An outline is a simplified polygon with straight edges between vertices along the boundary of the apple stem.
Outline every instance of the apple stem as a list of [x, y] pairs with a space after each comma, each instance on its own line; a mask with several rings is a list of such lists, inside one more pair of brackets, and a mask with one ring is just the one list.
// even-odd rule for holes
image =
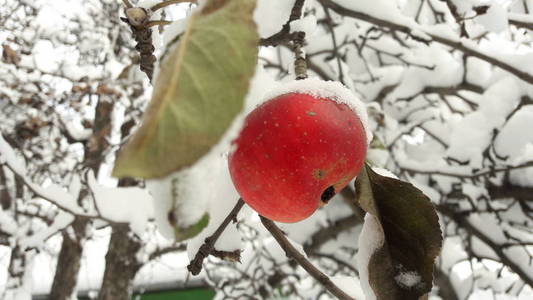
[[202, 268], [203, 261], [207, 256], [212, 255], [223, 258], [229, 258], [234, 261], [240, 261], [240, 251], [227, 252], [223, 251], [217, 251], [214, 247], [216, 242], [229, 224], [231, 220], [232, 221], [236, 222], [236, 218], [240, 210], [241, 210], [245, 203], [240, 197], [239, 199], [234, 207], [213, 234], [205, 239], [204, 243], [199, 249], [194, 258], [187, 267], [188, 271], [193, 275], [197, 275], [201, 272]]
[[301, 253], [292, 245], [280, 228], [276, 226], [274, 222], [264, 217], [260, 216], [262, 224], [272, 235], [285, 252], [287, 256], [292, 258], [310, 275], [324, 286], [328, 291], [339, 299], [344, 300], [356, 300], [341, 289], [326, 275], [317, 268]]

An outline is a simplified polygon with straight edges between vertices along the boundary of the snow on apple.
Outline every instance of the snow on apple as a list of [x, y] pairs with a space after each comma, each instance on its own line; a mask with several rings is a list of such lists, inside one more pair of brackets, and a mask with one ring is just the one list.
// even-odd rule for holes
[[335, 81], [325, 81], [314, 77], [310, 77], [302, 80], [291, 80], [272, 87], [263, 97], [262, 102], [275, 98], [275, 97], [290, 93], [297, 93], [306, 94], [316, 98], [326, 98], [347, 106], [357, 115], [364, 129], [367, 143], [370, 143], [373, 135], [368, 125], [368, 116], [365, 103], [356, 97], [352, 91], [339, 82]]

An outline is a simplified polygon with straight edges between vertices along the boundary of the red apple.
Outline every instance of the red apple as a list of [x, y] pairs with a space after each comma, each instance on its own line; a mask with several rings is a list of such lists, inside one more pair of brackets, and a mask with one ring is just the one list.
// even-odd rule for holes
[[289, 223], [302, 220], [310, 216], [321, 204], [326, 202], [349, 183], [358, 173], [364, 162], [367, 147], [365, 130], [357, 114], [348, 106], [327, 98], [318, 98], [304, 93], [288, 93], [267, 101], [255, 109], [246, 117], [243, 129], [234, 143], [234, 150], [229, 157], [229, 169], [234, 185], [245, 202], [261, 215], [272, 220]]

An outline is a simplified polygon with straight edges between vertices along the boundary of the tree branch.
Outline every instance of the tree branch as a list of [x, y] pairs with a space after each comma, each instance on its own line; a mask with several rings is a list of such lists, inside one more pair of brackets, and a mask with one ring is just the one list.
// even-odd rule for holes
[[533, 201], [533, 187], [527, 187], [515, 185], [508, 183], [500, 186], [494, 185], [489, 182], [487, 190], [491, 198], [492, 199], [513, 198], [517, 200], [524, 201]]
[[147, 22], [146, 27], [163, 26], [164, 26], [168, 25], [172, 23], [172, 21], [164, 20], [153, 20], [155, 21], [151, 21]]
[[295, 20], [299, 19], [302, 14], [302, 10], [305, 2], [305, 0], [296, 0], [293, 7], [288, 21], [283, 25], [281, 30], [277, 33], [267, 38], [260, 39], [260, 46], [275, 46], [286, 43], [294, 39], [293, 34], [290, 33], [290, 23]]
[[449, 9], [456, 22], [460, 27], [461, 33], [460, 32], [461, 37], [469, 37], [466, 28], [463, 17], [459, 14], [457, 7], [451, 0], [440, 0], [444, 2], [445, 2]]
[[457, 225], [465, 230], [477, 238], [491, 249], [500, 259], [501, 263], [510, 268], [514, 272], [527, 284], [533, 288], [533, 278], [528, 275], [527, 272], [522, 269], [520, 265], [513, 261], [510, 257], [506, 255], [503, 248], [497, 243], [493, 241], [490, 237], [486, 235], [480, 230], [468, 221], [465, 217], [460, 214], [455, 212], [447, 206], [439, 205], [435, 208], [442, 214], [453, 220]]
[[160, 257], [166, 254], [181, 251], [185, 251], [186, 249], [186, 244], [181, 243], [183, 244], [181, 244], [176, 245], [158, 249], [153, 252], [149, 255], [148, 261], [151, 261]]
[[85, 213], [80, 206], [74, 206], [68, 207], [61, 201], [54, 198], [55, 195], [51, 193], [46, 193], [36, 184], [30, 181], [25, 174], [21, 174], [16, 171], [19, 171], [8, 163], [4, 164], [8, 169], [21, 178], [25, 186], [38, 197], [43, 199], [49, 202], [54, 205], [60, 209], [65, 211], [71, 214], [76, 216], [80, 216], [92, 218], [97, 218], [98, 216], [94, 214]]
[[[424, 34], [428, 36], [434, 41], [460, 51], [471, 56], [476, 57], [504, 70], [533, 85], [533, 75], [528, 72], [519, 69], [507, 62], [498, 59], [493, 56], [472, 47], [465, 45], [461, 39], [455, 40], [429, 32], [423, 31]], [[414, 37], [413, 32], [415, 29], [402, 24], [398, 24], [391, 21], [382, 19], [360, 12], [351, 10], [342, 6], [331, 0], [319, 0], [324, 6], [331, 9], [340, 15], [355, 18], [382, 27], [388, 28], [395, 31], [402, 32]]]
[[130, 2], [129, 0], [123, 0], [124, 5], [128, 8], [132, 8], [133, 6]]
[[232, 220], [235, 222], [237, 215], [244, 205], [245, 204], [241, 197], [236, 204], [220, 225], [212, 235], [205, 239], [204, 243], [199, 249], [194, 258], [187, 267], [190, 273], [194, 275], [198, 275], [202, 269], [202, 264], [204, 259], [211, 254], [213, 254], [215, 244], [218, 239]]
[[310, 256], [318, 250], [322, 245], [331, 240], [337, 237], [338, 234], [344, 231], [352, 228], [357, 225], [362, 223], [362, 219], [355, 215], [353, 214], [348, 216], [340, 219], [336, 221], [331, 225], [323, 228], [319, 230], [313, 234], [310, 241], [304, 245], [304, 251]]
[[516, 14], [510, 13], [508, 16], [509, 19], [509, 23], [517, 27], [524, 28], [529, 30], [533, 30], [533, 19], [530, 15], [526, 15]]
[[261, 222], [272, 235], [285, 252], [287, 256], [292, 258], [310, 275], [319, 282], [331, 293], [339, 299], [344, 300], [356, 300], [347, 294], [331, 281], [329, 277], [323, 273], [318, 269], [303, 255], [291, 244], [280, 229], [272, 221], [261, 216]]
[[450, 177], [454, 177], [464, 179], [469, 179], [473, 180], [477, 178], [502, 172], [507, 172], [513, 170], [521, 169], [531, 167], [533, 167], [533, 161], [529, 161], [517, 165], [498, 168], [490, 168], [487, 170], [482, 170], [475, 172], [469, 171], [474, 174], [467, 174], [470, 172], [458, 173], [445, 172], [437, 170], [419, 170], [412, 168], [400, 166], [401, 170], [412, 173], [431, 175], [437, 175]]
[[436, 267], [435, 270], [435, 283], [438, 287], [438, 294], [442, 299], [449, 300], [460, 300], [454, 287], [448, 275], [449, 274], [444, 273], [440, 268]]

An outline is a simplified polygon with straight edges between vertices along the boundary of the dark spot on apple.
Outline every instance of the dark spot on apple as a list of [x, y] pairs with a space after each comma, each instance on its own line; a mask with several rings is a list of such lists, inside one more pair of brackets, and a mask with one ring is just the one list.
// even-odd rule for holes
[[315, 169], [313, 172], [313, 176], [317, 179], [322, 179], [324, 178], [326, 174], [324, 173], [326, 172], [320, 169]]
[[328, 203], [331, 198], [335, 195], [335, 190], [333, 186], [331, 186], [324, 190], [321, 196], [321, 201], [326, 204]]

